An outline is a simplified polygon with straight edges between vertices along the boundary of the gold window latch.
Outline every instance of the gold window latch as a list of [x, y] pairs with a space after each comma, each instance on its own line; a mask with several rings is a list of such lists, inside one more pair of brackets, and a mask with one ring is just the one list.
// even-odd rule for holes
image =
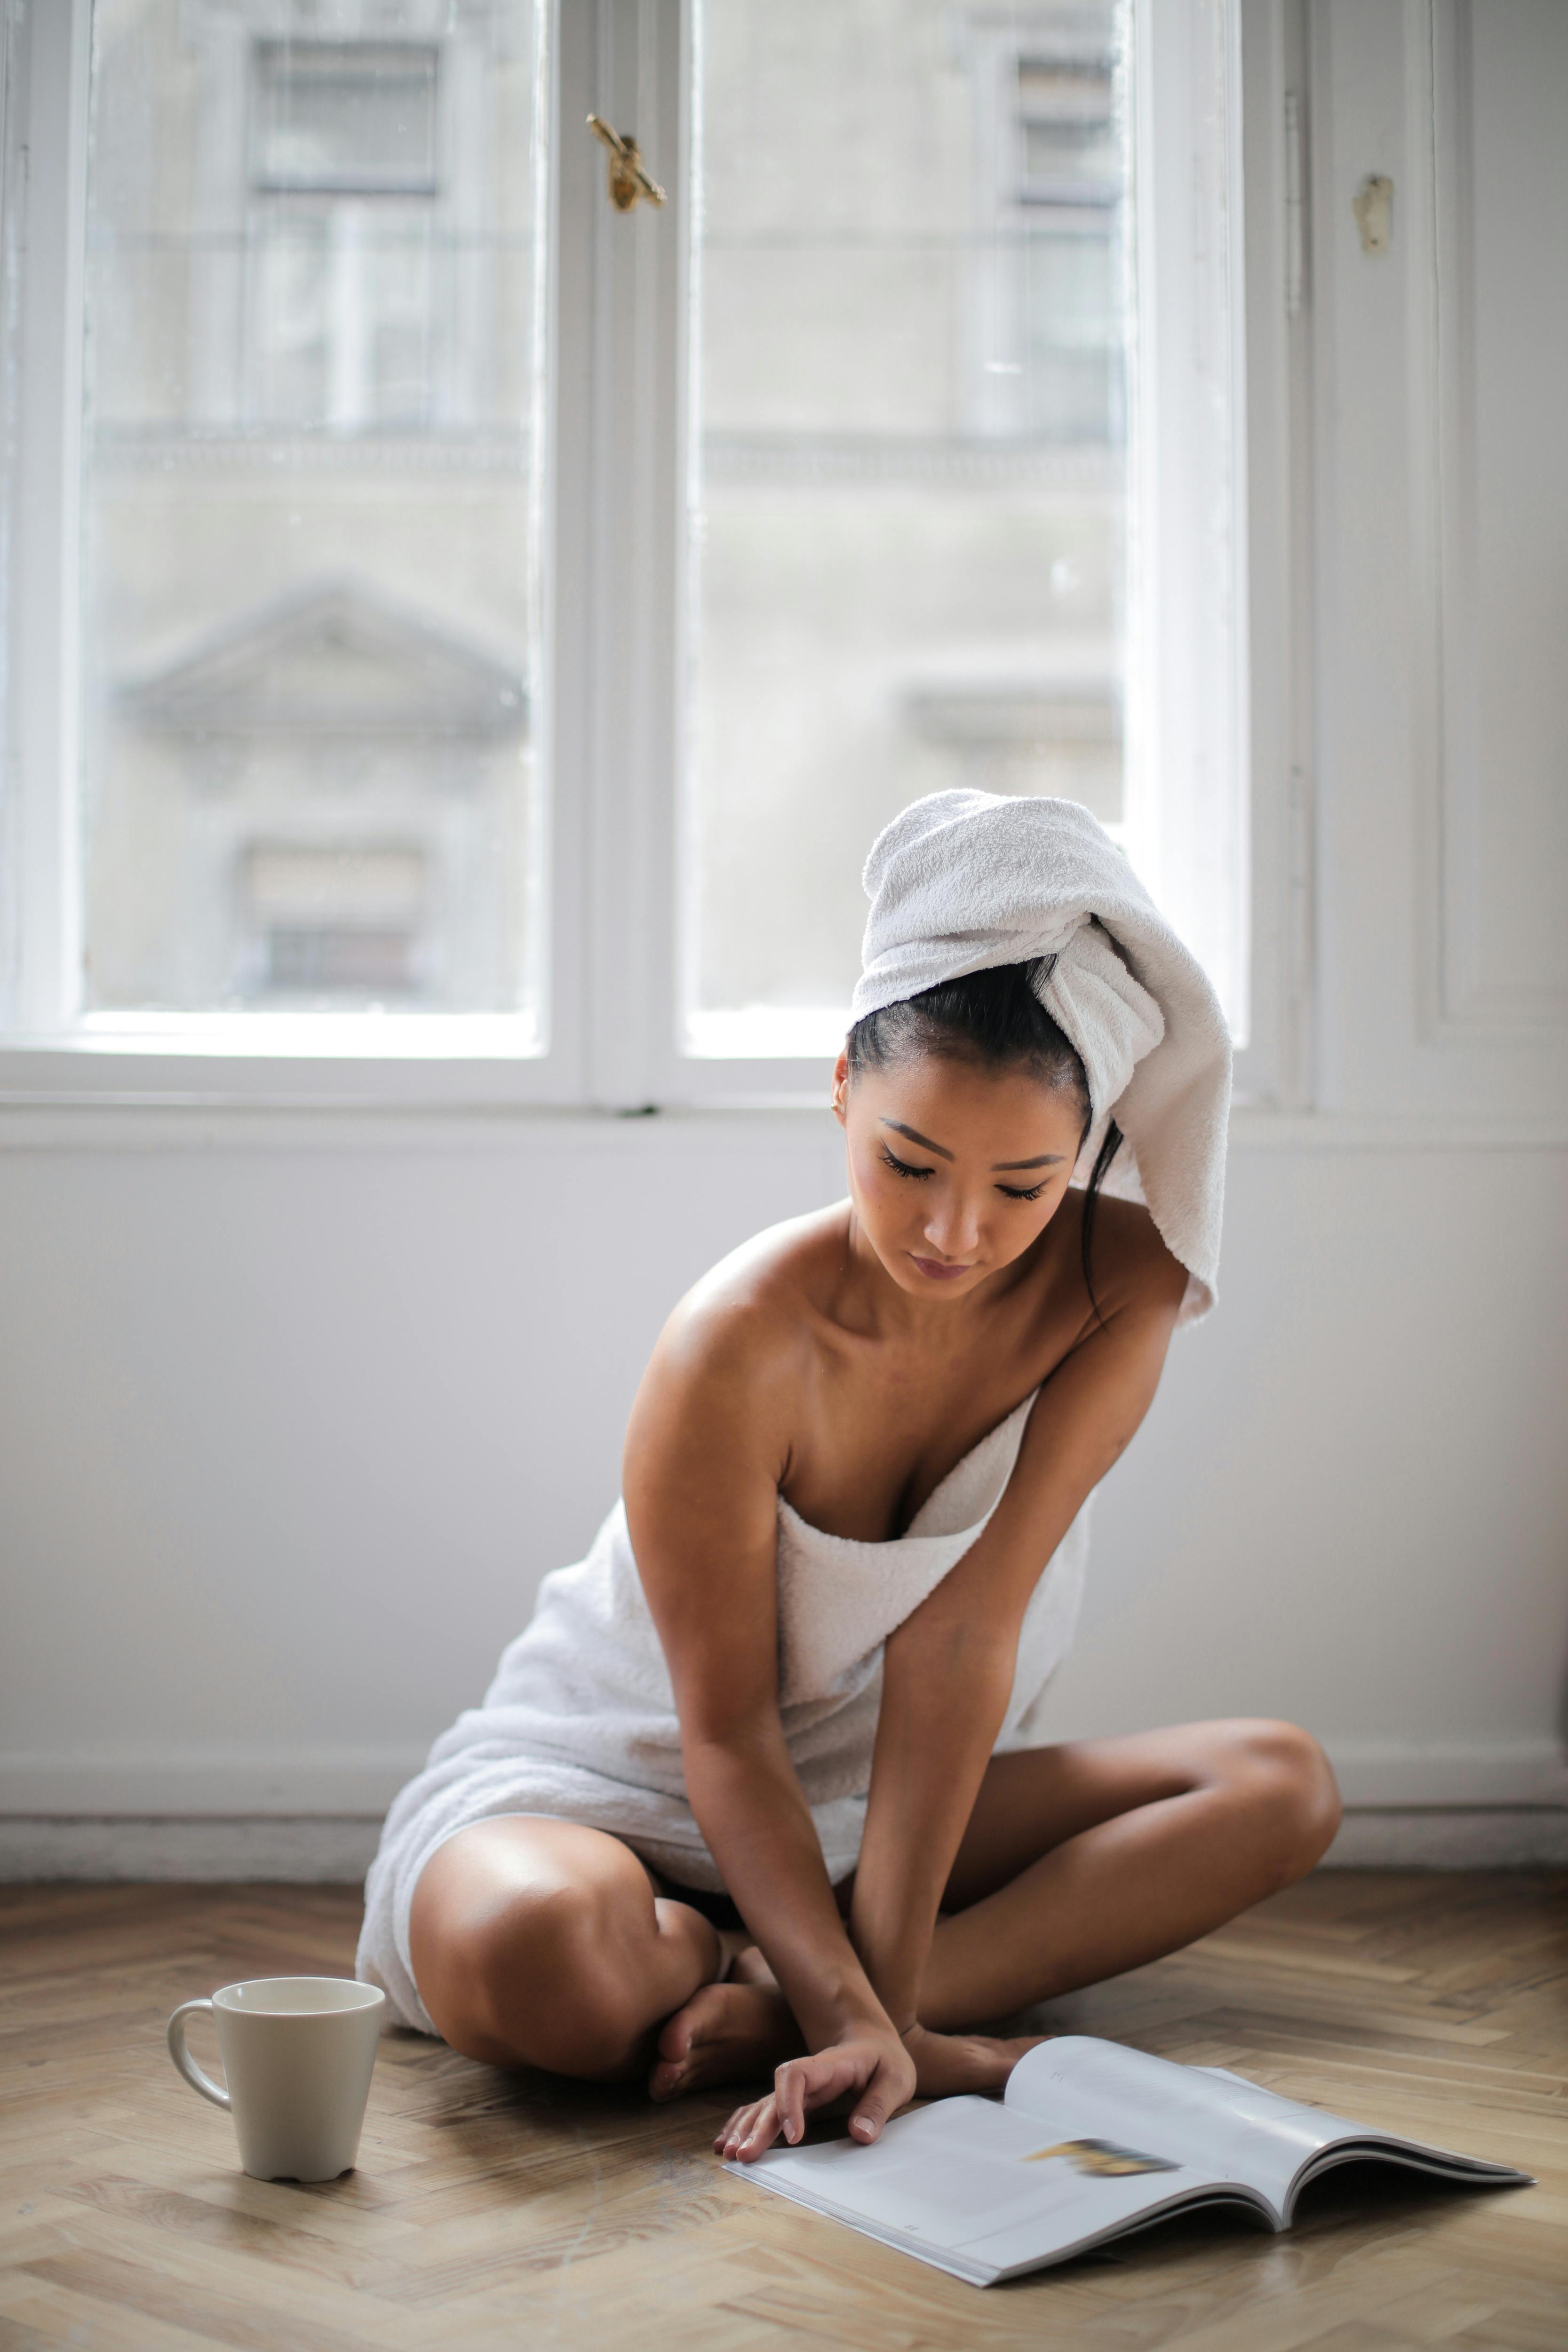
[[651, 177], [645, 168], [636, 137], [621, 135], [594, 112], [586, 116], [587, 126], [608, 149], [608, 194], [613, 205], [622, 213], [631, 210], [640, 198], [658, 207], [666, 205], [666, 193]]

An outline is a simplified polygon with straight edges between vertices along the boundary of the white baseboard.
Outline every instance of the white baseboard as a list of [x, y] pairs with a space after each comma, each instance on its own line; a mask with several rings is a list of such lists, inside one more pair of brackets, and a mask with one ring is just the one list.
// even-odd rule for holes
[[1568, 1868], [1568, 1811], [1557, 1806], [1531, 1808], [1405, 1809], [1347, 1809], [1342, 1827], [1321, 1866], [1337, 1868], [1447, 1870]]
[[[0, 1883], [82, 1882], [289, 1883], [359, 1883], [376, 1848], [380, 1817], [258, 1815], [226, 1818], [0, 1818]], [[1325, 1862], [1329, 1867], [1442, 1870], [1568, 1868], [1568, 1811], [1560, 1808], [1484, 1808], [1351, 1810]]]
[[333, 1817], [383, 1815], [400, 1789], [424, 1767], [428, 1744], [417, 1746], [288, 1748], [263, 1751], [223, 1748], [32, 1751], [0, 1755], [0, 1816], [90, 1818], [221, 1817]]
[[1568, 1807], [1568, 1756], [1560, 1743], [1549, 1738], [1486, 1742], [1419, 1743], [1323, 1737], [1347, 1808], [1373, 1811], [1415, 1809], [1460, 1811], [1476, 1808]]
[[134, 1882], [342, 1884], [362, 1882], [378, 1843], [382, 1816], [258, 1816], [221, 1818], [0, 1817], [0, 1883], [81, 1882]]
[[[426, 1762], [424, 1745], [252, 1750], [211, 1748], [0, 1753], [0, 1818], [135, 1819], [326, 1820], [382, 1815], [398, 1790]], [[1325, 1741], [1347, 1807], [1360, 1811], [1568, 1808], [1568, 1761], [1560, 1744], [1549, 1738], [1486, 1742], [1418, 1743], [1328, 1738]]]
[[[362, 1878], [375, 1848], [381, 1818], [395, 1793], [425, 1762], [423, 1748], [386, 1748], [277, 1751], [135, 1751], [0, 1756], [0, 1880], [353, 1882]], [[1346, 1804], [1346, 1820], [1328, 1859], [1333, 1866], [1439, 1869], [1568, 1866], [1568, 1773], [1560, 1747], [1551, 1739], [1443, 1746], [1330, 1739], [1328, 1745]]]

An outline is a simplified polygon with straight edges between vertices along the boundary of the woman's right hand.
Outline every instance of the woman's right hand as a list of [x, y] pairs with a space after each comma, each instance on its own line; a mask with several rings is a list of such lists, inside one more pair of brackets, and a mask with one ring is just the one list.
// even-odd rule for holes
[[787, 2061], [776, 2070], [773, 2091], [764, 2098], [738, 2108], [714, 2141], [715, 2150], [727, 2159], [752, 2162], [782, 2136], [792, 2146], [803, 2138], [806, 2117], [846, 2097], [854, 2100], [848, 2128], [855, 2139], [867, 2144], [877, 2139], [886, 2121], [915, 2095], [916, 2062], [890, 2025], [859, 2033], [810, 2055]]

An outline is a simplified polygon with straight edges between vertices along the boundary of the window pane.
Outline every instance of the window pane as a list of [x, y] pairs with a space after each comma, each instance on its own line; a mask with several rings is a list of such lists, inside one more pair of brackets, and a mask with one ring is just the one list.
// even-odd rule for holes
[[913, 796], [955, 786], [1077, 798], [1117, 833], [1124, 826], [1123, 707], [1129, 173], [1122, 13], [1113, 5], [1025, 5], [967, 16], [941, 1], [700, 0], [693, 331], [700, 409], [689, 481], [691, 658], [686, 728], [687, 1046], [697, 1053], [800, 1054], [836, 1045], [858, 965], [860, 861], [875, 831]]
[[[83, 477], [82, 673], [87, 1012], [100, 1017], [149, 1013], [542, 1012], [538, 719], [538, 78], [534, 0], [467, 0], [460, 10], [402, 1], [331, 13], [332, 39], [279, 39], [275, 0], [97, 0], [93, 39]], [[342, 37], [363, 19], [376, 37]]]

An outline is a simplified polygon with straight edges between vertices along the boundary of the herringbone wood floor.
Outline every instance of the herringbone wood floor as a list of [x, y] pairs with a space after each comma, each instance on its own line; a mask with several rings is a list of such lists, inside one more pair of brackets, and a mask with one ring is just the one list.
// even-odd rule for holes
[[1275, 2239], [1227, 2217], [1196, 2217], [1057, 2272], [983, 2294], [729, 2179], [707, 2151], [719, 2096], [658, 2110], [638, 2097], [502, 2074], [412, 2036], [384, 2041], [357, 2172], [319, 2189], [253, 2182], [238, 2171], [229, 2121], [180, 2084], [163, 2053], [163, 2020], [177, 2000], [248, 1974], [349, 1971], [359, 1906], [351, 1889], [80, 1887], [0, 1891], [0, 2352], [68, 2346], [101, 2352], [193, 2352], [197, 2346], [354, 2352], [560, 2346], [616, 2352], [679, 2346], [693, 2352], [952, 2352], [1047, 2345], [1056, 2352], [1376, 2352], [1439, 2345], [1479, 2352], [1563, 2352], [1568, 2344], [1568, 1879], [1322, 1874], [1188, 1952], [1039, 2013], [1043, 2022], [1118, 2037], [1181, 2060], [1222, 2063], [1354, 2116], [1521, 2165], [1541, 2176], [1532, 2190], [1468, 2196], [1367, 2171], [1322, 2183], [1292, 2233]]

